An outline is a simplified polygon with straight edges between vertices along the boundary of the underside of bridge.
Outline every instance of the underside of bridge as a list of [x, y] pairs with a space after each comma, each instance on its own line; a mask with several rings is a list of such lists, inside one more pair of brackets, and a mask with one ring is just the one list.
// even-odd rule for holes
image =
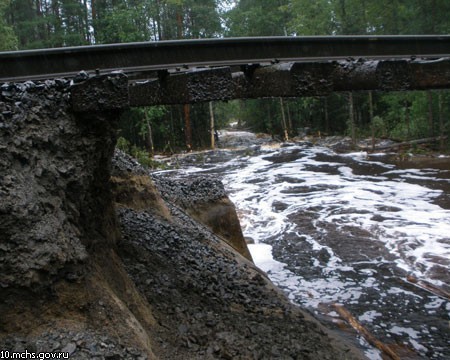
[[[115, 103], [117, 108], [159, 105], [184, 104], [212, 101], [225, 101], [235, 99], [266, 98], [283, 97], [291, 98], [313, 96], [326, 96], [334, 92], [367, 91], [401, 91], [435, 89], [450, 89], [450, 58], [441, 58], [437, 59], [406, 59], [376, 60], [352, 59], [336, 61], [310, 62], [297, 62], [251, 65], [236, 67], [212, 67], [166, 70], [147, 74], [148, 78], [144, 80], [134, 80], [123, 75], [114, 74], [95, 76], [74, 85], [72, 92], [73, 109], [78, 112], [102, 109], [102, 103], [112, 103], [101, 98], [107, 97], [116, 99]], [[106, 87], [99, 86], [105, 78], [111, 78], [111, 76], [118, 77], [112, 89], [110, 81]]]

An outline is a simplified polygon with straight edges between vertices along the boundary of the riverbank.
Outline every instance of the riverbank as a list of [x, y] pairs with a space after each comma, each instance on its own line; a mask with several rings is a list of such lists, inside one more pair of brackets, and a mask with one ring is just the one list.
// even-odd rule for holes
[[[165, 173], [187, 179], [198, 174], [211, 174], [221, 177], [237, 208], [246, 238], [251, 244], [251, 252], [258, 266], [268, 272], [271, 279], [287, 293], [291, 300], [310, 310], [331, 327], [342, 326], [350, 319], [341, 317], [334, 308], [338, 304], [344, 305], [351, 315], [400, 357], [440, 359], [448, 355], [446, 335], [448, 331], [448, 295], [450, 275], [448, 271], [448, 212], [450, 208], [448, 158], [437, 155], [415, 155], [398, 158], [398, 152], [372, 154], [361, 151], [336, 152], [304, 140], [298, 142], [254, 144], [255, 136], [251, 134], [238, 134], [240, 147], [233, 149], [222, 149], [181, 156], [178, 160], [180, 169]], [[368, 346], [365, 350], [371, 359], [381, 359], [381, 355]], [[242, 138], [250, 140], [244, 147]]]
[[[245, 256], [246, 252], [237, 253], [224, 238], [224, 234], [218, 234], [210, 227], [198, 222], [189, 216], [190, 208], [204, 208], [205, 212], [211, 211], [215, 204], [226, 196], [222, 184], [214, 178], [192, 176], [188, 179], [154, 177], [155, 184], [161, 193], [163, 201], [168, 210], [163, 217], [149, 208], [139, 212], [127, 206], [120, 206], [118, 211], [123, 239], [120, 244], [119, 249], [127, 271], [138, 288], [148, 301], [158, 325], [155, 338], [160, 339], [153, 350], [164, 359], [303, 359], [339, 359], [362, 358], [358, 350], [324, 328], [309, 315], [290, 303], [283, 293]], [[224, 217], [225, 225], [233, 225]]]

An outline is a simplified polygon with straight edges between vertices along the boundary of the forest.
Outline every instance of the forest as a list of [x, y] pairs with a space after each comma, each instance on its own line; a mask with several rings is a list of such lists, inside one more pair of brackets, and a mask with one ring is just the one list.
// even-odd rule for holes
[[[450, 1], [446, 0], [187, 0], [0, 0], [0, 51], [98, 44], [185, 39], [254, 36], [365, 35], [450, 34]], [[241, 126], [256, 132], [263, 132], [282, 138], [286, 129], [290, 137], [307, 127], [315, 134], [334, 135], [351, 135], [355, 138], [374, 136], [406, 141], [413, 139], [447, 135], [450, 130], [450, 92], [437, 91], [336, 93], [328, 97], [316, 98], [238, 100], [208, 104], [198, 104], [187, 106], [160, 106], [127, 110], [122, 119], [119, 146], [131, 152], [151, 154], [155, 151], [179, 151], [188, 148], [206, 148], [210, 146], [210, 113], [212, 108], [218, 129], [237, 121]], [[190, 116], [192, 139], [186, 142], [184, 118], [187, 110]], [[439, 143], [440, 151], [449, 151], [448, 140]]]

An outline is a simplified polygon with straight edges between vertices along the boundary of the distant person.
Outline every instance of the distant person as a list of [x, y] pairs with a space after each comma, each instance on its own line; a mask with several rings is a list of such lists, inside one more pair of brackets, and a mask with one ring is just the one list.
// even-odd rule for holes
[[214, 133], [214, 138], [216, 143], [219, 142], [219, 134], [217, 130], [215, 130]]

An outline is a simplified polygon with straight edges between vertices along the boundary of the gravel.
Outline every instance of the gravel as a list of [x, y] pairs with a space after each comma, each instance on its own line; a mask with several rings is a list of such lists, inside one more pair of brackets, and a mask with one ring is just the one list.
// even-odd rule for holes
[[[0, 282], [0, 350], [33, 352], [62, 351], [70, 353], [72, 359], [145, 359], [153, 353], [160, 359], [346, 359], [361, 358], [359, 352], [327, 332], [315, 320], [295, 306], [249, 261], [240, 256], [209, 230], [186, 214], [179, 205], [194, 205], [225, 196], [222, 184], [215, 178], [161, 179], [155, 180], [172, 214], [167, 218], [150, 209], [138, 211], [122, 206], [114, 209], [109, 183], [110, 175], [121, 177], [131, 174], [145, 175], [146, 171], [132, 159], [117, 151], [111, 167], [119, 111], [108, 111], [74, 114], [70, 104], [70, 81], [58, 79], [39, 83], [0, 84], [0, 271], [2, 275]], [[135, 341], [132, 334], [142, 337]]]

